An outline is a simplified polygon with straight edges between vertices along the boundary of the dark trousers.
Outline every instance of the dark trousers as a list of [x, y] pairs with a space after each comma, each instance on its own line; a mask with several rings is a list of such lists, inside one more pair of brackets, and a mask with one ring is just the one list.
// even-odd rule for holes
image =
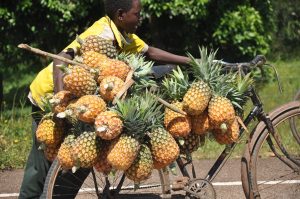
[[[42, 117], [40, 113], [42, 110], [35, 106], [32, 106], [32, 136], [33, 142], [31, 150], [29, 154], [24, 173], [23, 181], [21, 186], [19, 195], [19, 199], [28, 199], [39, 198], [42, 194], [45, 180], [47, 176], [48, 171], [51, 165], [51, 163], [45, 157], [43, 150], [38, 150], [39, 144], [36, 139], [36, 134], [37, 127]], [[72, 189], [67, 189], [62, 186], [58, 187], [54, 190], [57, 195], [55, 198], [67, 199], [71, 198], [75, 198], [83, 182], [88, 175], [90, 170], [88, 169], [80, 169], [74, 174], [69, 173], [67, 174], [59, 174], [60, 176], [56, 182], [61, 185], [71, 181], [74, 186]], [[68, 195], [68, 197], [65, 196]]]

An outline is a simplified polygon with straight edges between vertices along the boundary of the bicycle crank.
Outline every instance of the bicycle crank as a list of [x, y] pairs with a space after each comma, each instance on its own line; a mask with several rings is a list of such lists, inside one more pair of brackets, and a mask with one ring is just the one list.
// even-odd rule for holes
[[205, 199], [215, 199], [216, 197], [216, 193], [214, 188], [210, 182], [204, 179], [194, 179], [189, 182], [188, 186], [183, 189], [187, 192], [185, 199], [200, 199], [198, 198]]

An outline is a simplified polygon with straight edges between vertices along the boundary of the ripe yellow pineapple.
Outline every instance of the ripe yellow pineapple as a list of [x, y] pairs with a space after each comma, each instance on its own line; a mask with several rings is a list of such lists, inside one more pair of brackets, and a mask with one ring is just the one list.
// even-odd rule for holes
[[92, 68], [99, 68], [103, 62], [104, 62], [109, 59], [106, 55], [98, 53], [94, 51], [86, 51], [88, 52], [84, 52], [82, 56], [83, 60], [83, 63]]
[[106, 110], [106, 104], [102, 98], [96, 95], [86, 95], [81, 97], [77, 100], [77, 101], [75, 105], [77, 110], [77, 114], [78, 119], [84, 122], [89, 123], [94, 123], [95, 119], [99, 113], [100, 113]]
[[63, 79], [64, 85], [64, 89], [68, 91], [69, 91], [77, 97], [80, 97], [86, 95], [90, 95], [95, 94], [97, 88], [97, 84], [95, 80], [94, 81], [94, 76], [88, 71], [79, 66], [75, 66], [68, 70], [67, 74]]
[[235, 111], [233, 106], [229, 99], [228, 99], [225, 97], [215, 95], [215, 97], [214, 95], [209, 103], [208, 110], [208, 112], [209, 118], [211, 126], [212, 126], [215, 128], [222, 128], [226, 130], [228, 126], [232, 124], [235, 118]]
[[100, 37], [101, 36], [94, 35], [90, 35], [83, 40], [78, 37], [77, 40], [80, 45], [80, 49], [81, 53], [83, 53], [89, 51], [94, 51], [105, 55], [110, 58], [114, 58], [117, 56], [117, 52], [116, 48], [111, 40], [107, 40]]
[[73, 145], [75, 141], [75, 135], [71, 134], [65, 138], [63, 143], [61, 145], [58, 152], [57, 158], [59, 162], [63, 169], [71, 169], [75, 164], [72, 153], [73, 153]]
[[162, 117], [161, 107], [153, 96], [153, 95], [148, 92], [146, 92], [140, 95], [134, 95], [130, 98], [128, 98], [123, 101], [117, 101], [116, 105], [115, 110], [121, 118], [123, 122], [123, 132], [119, 138], [111, 145], [111, 149], [108, 155], [108, 160], [111, 165], [115, 168], [121, 170], [127, 170], [131, 165], [135, 159], [138, 153], [141, 144], [145, 143], [146, 137], [146, 133], [150, 131], [154, 126], [158, 126], [161, 121]]
[[95, 125], [96, 132], [98, 136], [105, 140], [111, 140], [115, 138], [122, 133], [123, 125], [122, 121], [118, 115], [118, 114], [112, 111], [105, 111], [98, 114], [98, 115], [95, 120]]
[[214, 62], [216, 52], [212, 52], [208, 54], [207, 49], [205, 48], [199, 48], [200, 54], [201, 59], [196, 59], [191, 55], [189, 55], [191, 62], [192, 70], [195, 80], [183, 98], [183, 108], [188, 114], [193, 115], [198, 115], [202, 113], [207, 107], [212, 93], [211, 89], [212, 85], [216, 82], [216, 78], [218, 77], [220, 73], [221, 67], [218, 63]]
[[91, 168], [94, 164], [96, 161], [99, 153], [100, 145], [100, 138], [96, 136], [96, 132], [83, 132], [82, 134], [78, 136], [74, 142], [73, 147], [73, 157], [75, 164], [75, 169], [76, 169], [80, 167], [85, 168]]
[[70, 91], [62, 90], [55, 94], [49, 101], [52, 106], [52, 111], [53, 113], [57, 113], [64, 112], [70, 101], [74, 99], [75, 97]]
[[191, 117], [192, 121], [192, 132], [197, 135], [203, 135], [207, 133], [211, 128], [209, 122], [208, 114], [206, 110], [199, 115], [193, 116]]
[[172, 135], [162, 128], [157, 128], [152, 130], [149, 134], [150, 140], [150, 148], [152, 153], [152, 157], [154, 161], [154, 168], [156, 169], [160, 169], [167, 166], [168, 165], [174, 161], [175, 161], [179, 154], [179, 147], [176, 142]]
[[47, 146], [54, 145], [52, 146], [59, 145], [62, 141], [64, 133], [64, 126], [62, 121], [50, 115], [45, 115], [39, 124], [36, 133], [36, 137], [38, 141]]
[[113, 101], [118, 92], [121, 90], [124, 85], [124, 81], [121, 79], [117, 77], [113, 76], [106, 76], [100, 83], [100, 94], [103, 99], [109, 102]]
[[216, 141], [220, 144], [230, 144], [237, 141], [239, 136], [239, 125], [237, 120], [234, 120], [234, 121], [224, 133], [224, 130], [219, 129], [215, 129], [213, 133], [214, 136]]
[[136, 183], [139, 183], [147, 179], [151, 176], [153, 168], [153, 162], [151, 152], [148, 146], [144, 144], [142, 144], [140, 148], [139, 152], [136, 158], [130, 168], [125, 171], [125, 173], [126, 177], [132, 180]]
[[[183, 115], [172, 110], [168, 108], [165, 109], [164, 123], [166, 130], [172, 135], [176, 137], [186, 137], [191, 131], [192, 125], [190, 116], [186, 115]], [[182, 110], [183, 104], [180, 102], [172, 103], [172, 105], [173, 105]]]
[[111, 172], [112, 168], [112, 166], [108, 163], [107, 156], [109, 151], [109, 147], [110, 143], [108, 142], [102, 141], [101, 144], [100, 151], [94, 166], [97, 171], [102, 173], [106, 175], [107, 175]]
[[[188, 89], [189, 87], [188, 75], [182, 72], [180, 68], [178, 67], [177, 69], [173, 70], [173, 73], [166, 77], [164, 79], [162, 83], [162, 93], [165, 95], [161, 96], [166, 99], [173, 105], [182, 110], [183, 109], [183, 105], [181, 101], [184, 95]], [[190, 133], [191, 129], [191, 120], [190, 116], [177, 113], [168, 108], [165, 109], [164, 120], [164, 125], [168, 132], [169, 131], [173, 136], [180, 137], [184, 137], [188, 135]]]
[[97, 81], [100, 82], [106, 77], [109, 76], [114, 76], [119, 78], [123, 81], [125, 81], [128, 74], [131, 69], [125, 62], [118, 60], [110, 59], [112, 60], [107, 60], [103, 62], [102, 63], [99, 67], [100, 71], [100, 73]]
[[201, 80], [193, 83], [185, 95], [183, 99], [183, 110], [187, 112], [188, 114], [193, 115], [200, 115], [207, 107], [209, 101], [211, 97], [211, 92], [210, 88], [208, 84]]
[[107, 159], [110, 165], [115, 169], [124, 171], [128, 169], [131, 165], [135, 159], [138, 153], [140, 145], [139, 144], [138, 140], [128, 135], [124, 134], [122, 134], [119, 138], [112, 143], [110, 147], [110, 151], [108, 153]]

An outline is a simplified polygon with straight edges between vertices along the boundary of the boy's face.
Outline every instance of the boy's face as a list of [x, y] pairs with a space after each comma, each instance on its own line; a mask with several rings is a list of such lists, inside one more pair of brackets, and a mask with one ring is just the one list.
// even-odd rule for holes
[[126, 32], [127, 33], [133, 33], [137, 30], [140, 20], [140, 14], [142, 7], [140, 1], [141, 0], [132, 0], [132, 7], [128, 12], [124, 12], [122, 13], [122, 17], [120, 25], [120, 28]]

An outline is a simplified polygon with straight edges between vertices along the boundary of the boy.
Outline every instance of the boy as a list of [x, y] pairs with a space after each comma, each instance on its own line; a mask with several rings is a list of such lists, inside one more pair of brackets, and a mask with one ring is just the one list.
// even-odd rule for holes
[[[163, 63], [187, 65], [189, 61], [188, 57], [176, 55], [148, 45], [137, 36], [134, 34], [140, 21], [141, 4], [140, 0], [105, 0], [105, 6], [106, 16], [97, 21], [83, 33], [79, 37], [83, 39], [90, 35], [98, 35], [106, 39], [113, 40], [118, 50], [122, 52], [142, 53], [152, 60], [158, 62]], [[19, 198], [39, 198], [42, 192], [45, 179], [48, 171], [51, 165], [52, 164], [45, 159], [43, 152], [38, 150], [38, 144], [36, 140], [35, 132], [40, 119], [33, 115], [33, 123], [32, 127], [33, 139], [33, 145], [28, 159], [20, 192]], [[54, 62], [49, 65], [39, 73], [30, 86], [30, 91], [29, 98], [33, 105], [33, 112], [39, 111], [42, 107], [41, 97], [42, 98], [48, 93], [55, 93], [63, 89], [63, 72], [55, 66], [65, 63], [55, 59]], [[58, 54], [64, 57], [70, 59], [74, 57], [75, 53], [73, 49], [75, 49], [80, 45], [75, 41], [65, 48], [67, 49]], [[80, 178], [85, 178], [88, 172], [84, 173]], [[74, 198], [78, 190], [74, 190]]]

